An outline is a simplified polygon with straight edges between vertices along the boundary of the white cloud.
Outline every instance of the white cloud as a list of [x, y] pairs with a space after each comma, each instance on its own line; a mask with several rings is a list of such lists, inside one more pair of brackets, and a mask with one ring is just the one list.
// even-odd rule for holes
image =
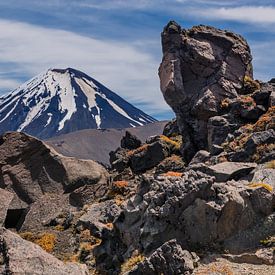
[[[12, 87], [16, 87], [20, 85], [21, 83], [18, 81], [14, 79], [4, 78], [0, 77], [0, 89], [6, 90], [11, 88]], [[1, 93], [0, 96], [1, 98]]]
[[221, 20], [225, 20], [241, 22], [248, 23], [260, 23], [267, 24], [275, 23], [275, 7], [269, 6], [238, 6], [240, 7], [224, 8], [216, 8], [200, 9], [196, 10], [194, 14], [198, 16], [202, 16], [208, 19]]
[[[159, 83], [157, 72], [159, 61], [154, 59], [150, 54], [145, 52], [141, 48], [114, 41], [105, 41], [87, 37], [66, 31], [46, 28], [18, 22], [4, 20], [0, 20], [0, 63], [14, 63], [22, 74], [31, 77], [51, 67], [56, 67], [61, 68], [72, 67], [80, 70], [92, 76], [123, 97], [134, 102], [146, 102], [144, 110], [152, 114], [169, 110], [170, 109], [165, 103], [159, 90]], [[0, 90], [10, 85], [10, 89], [15, 89], [18, 84], [7, 79], [0, 80]], [[5, 71], [5, 76], [9, 72]]]

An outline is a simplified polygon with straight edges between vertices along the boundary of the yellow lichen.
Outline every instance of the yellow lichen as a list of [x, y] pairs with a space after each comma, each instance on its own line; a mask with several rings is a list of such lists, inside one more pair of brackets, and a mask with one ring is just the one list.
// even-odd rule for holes
[[179, 150], [181, 145], [181, 141], [179, 140], [175, 140], [175, 138], [172, 138], [174, 139], [168, 137], [164, 135], [160, 135], [160, 139], [165, 142], [169, 145], [173, 147], [174, 150]]
[[133, 256], [125, 261], [121, 266], [121, 273], [120, 273], [121, 275], [126, 273], [132, 270], [138, 263], [143, 262], [145, 258], [144, 256], [139, 254], [140, 255]]
[[60, 225], [56, 225], [54, 228], [55, 230], [60, 231], [64, 231], [64, 226]]
[[51, 252], [53, 251], [56, 241], [56, 235], [46, 232], [39, 234], [35, 235], [34, 233], [30, 232], [23, 232], [19, 234], [22, 238], [28, 241], [30, 241], [38, 245], [46, 251], [50, 253]]
[[50, 233], [44, 233], [38, 237], [34, 242], [35, 243], [45, 250], [45, 251], [49, 252], [49, 253], [53, 251], [56, 241], [56, 236], [54, 234]]
[[259, 82], [255, 80], [253, 80], [250, 76], [246, 75], [245, 74], [244, 81], [244, 88], [250, 92], [252, 93], [253, 92], [260, 90], [261, 87], [260, 86]]
[[275, 169], [275, 160], [271, 160], [273, 161], [270, 161], [265, 164], [265, 168], [270, 169]]
[[269, 191], [270, 192], [272, 192], [273, 188], [270, 184], [265, 183], [261, 182], [253, 182], [249, 184], [248, 187], [251, 188], [263, 188]]

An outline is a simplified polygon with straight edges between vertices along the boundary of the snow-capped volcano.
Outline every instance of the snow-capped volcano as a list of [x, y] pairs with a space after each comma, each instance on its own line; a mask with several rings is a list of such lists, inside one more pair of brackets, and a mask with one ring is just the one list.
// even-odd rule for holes
[[127, 102], [94, 79], [83, 73], [74, 69], [68, 68], [66, 69], [52, 69], [35, 77], [7, 95], [0, 97], [0, 133], [7, 131], [21, 131], [43, 139], [78, 130], [85, 129], [122, 128], [140, 126], [156, 121], [156, 120]]

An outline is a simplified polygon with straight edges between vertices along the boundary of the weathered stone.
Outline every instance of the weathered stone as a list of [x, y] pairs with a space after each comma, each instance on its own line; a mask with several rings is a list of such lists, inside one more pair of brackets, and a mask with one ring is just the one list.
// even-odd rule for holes
[[107, 190], [108, 173], [104, 167], [91, 160], [80, 160], [73, 158], [62, 156], [46, 145], [41, 141], [22, 133], [14, 132], [4, 134], [1, 138], [0, 151], [0, 187], [12, 192], [17, 199], [16, 204], [24, 203], [28, 205], [36, 201], [46, 193], [59, 193], [70, 192], [82, 186], [89, 186], [93, 189], [97, 189], [104, 186]]
[[68, 195], [56, 194], [46, 194], [41, 196], [38, 200], [31, 205], [29, 210], [25, 217], [24, 223], [23, 224], [19, 231], [34, 231], [45, 230], [45, 226], [54, 225], [58, 224], [53, 224], [53, 220], [59, 215], [65, 212], [70, 210], [70, 207]]
[[2, 274], [44, 274], [52, 274], [69, 275], [67, 274], [76, 275], [89, 275], [88, 270], [86, 266], [74, 263], [64, 263], [53, 256], [44, 251], [42, 248], [37, 245], [22, 239], [17, 235], [6, 229], [0, 227], [0, 258], [2, 255], [3, 263], [0, 263], [0, 270]]
[[78, 221], [77, 224], [78, 227], [82, 227], [84, 229], [89, 229], [95, 237], [96, 236], [101, 237], [102, 231], [102, 230], [107, 228], [107, 224], [112, 224], [115, 218], [119, 215], [121, 211], [120, 207], [117, 206], [113, 200], [103, 202], [99, 203], [94, 203], [87, 211], [87, 213], [81, 216]]
[[14, 196], [12, 193], [5, 190], [1, 188], [0, 189], [0, 200], [1, 204], [0, 211], [0, 227], [4, 225], [8, 209], [9, 209], [9, 206]]
[[222, 256], [230, 261], [237, 263], [246, 263], [258, 265], [273, 265], [275, 264], [274, 253], [272, 248], [263, 248], [265, 249], [260, 249], [253, 253], [252, 252], [248, 253], [243, 253], [238, 255], [226, 254]]
[[197, 26], [187, 30], [183, 29], [176, 23], [172, 21], [163, 29], [162, 38], [163, 57], [159, 72], [161, 90], [167, 103], [171, 106], [176, 115], [179, 128], [184, 138], [184, 145], [183, 152], [189, 162], [197, 151], [208, 147], [207, 140], [207, 127], [208, 119], [213, 116], [219, 115], [221, 101], [226, 98], [234, 98], [238, 96], [238, 91], [242, 88], [245, 75], [252, 77], [251, 56], [249, 46], [241, 36], [225, 31], [206, 26]]
[[254, 174], [253, 179], [252, 177], [252, 182], [257, 183], [263, 182], [272, 186], [275, 191], [275, 169], [271, 167], [272, 168], [268, 168], [268, 163], [260, 165], [259, 165]]
[[165, 142], [157, 141], [150, 144], [146, 144], [144, 148], [144, 149], [139, 152], [135, 153], [130, 156], [130, 166], [133, 171], [137, 172], [144, 171], [151, 168], [155, 166], [168, 156], [169, 152], [169, 149]]
[[137, 275], [141, 274], [146, 275], [160, 274], [167, 275], [182, 275], [182, 274], [186, 275], [191, 274], [196, 266], [197, 258], [195, 254], [183, 249], [177, 242], [175, 239], [169, 241], [165, 243], [159, 248], [154, 251], [151, 255], [142, 262], [137, 265], [134, 270], [131, 271], [127, 274], [132, 275]]
[[208, 173], [214, 176], [215, 176], [217, 182], [225, 182], [231, 179], [238, 179], [245, 175], [249, 174], [249, 172], [256, 168], [257, 164], [253, 163], [232, 162], [224, 162], [208, 167]]
[[204, 163], [210, 158], [210, 154], [209, 152], [204, 150], [199, 150], [201, 151], [198, 151], [192, 159], [190, 163], [189, 164], [189, 165], [193, 165], [199, 163]]

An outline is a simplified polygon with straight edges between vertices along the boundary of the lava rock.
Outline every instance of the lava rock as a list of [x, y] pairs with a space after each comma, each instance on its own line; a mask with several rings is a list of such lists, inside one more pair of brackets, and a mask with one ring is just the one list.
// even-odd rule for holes
[[150, 144], [146, 144], [144, 145], [144, 149], [139, 152], [135, 153], [133, 153], [130, 157], [130, 165], [131, 169], [135, 172], [139, 172], [147, 170], [155, 166], [159, 163], [169, 155], [169, 148], [165, 142], [157, 141]]
[[236, 180], [241, 178], [241, 177], [246, 175], [250, 173], [251, 171], [257, 167], [257, 164], [253, 163], [233, 162], [223, 162], [218, 164], [208, 167], [208, 173], [213, 176], [215, 176], [217, 182], [225, 182], [231, 179], [235, 179]]
[[131, 150], [135, 149], [141, 146], [142, 142], [135, 136], [128, 131], [126, 131], [125, 135], [121, 140], [121, 148], [123, 148]]
[[[194, 27], [188, 30], [183, 29], [176, 23], [171, 20], [162, 32], [162, 40], [163, 58], [159, 69], [159, 73], [161, 90], [167, 103], [171, 106], [176, 115], [178, 125], [184, 139], [185, 143], [183, 150], [184, 155], [189, 162], [197, 151], [208, 147], [207, 140], [207, 124], [209, 118], [220, 114], [220, 104], [223, 99], [228, 98], [234, 98], [238, 97], [238, 92], [243, 86], [244, 76], [252, 77], [251, 55], [249, 46], [245, 40], [240, 36], [233, 33], [202, 25]], [[171, 33], [171, 29], [176, 30]]]
[[142, 262], [138, 264], [136, 268], [128, 273], [130, 275], [137, 275], [141, 274], [148, 275], [155, 275], [159, 274], [168, 275], [183, 275], [181, 274], [187, 275], [192, 273], [197, 263], [198, 258], [195, 253], [191, 253], [187, 250], [183, 250], [181, 246], [177, 243], [178, 242], [174, 239], [165, 243], [159, 248], [152, 253], [152, 254]]

